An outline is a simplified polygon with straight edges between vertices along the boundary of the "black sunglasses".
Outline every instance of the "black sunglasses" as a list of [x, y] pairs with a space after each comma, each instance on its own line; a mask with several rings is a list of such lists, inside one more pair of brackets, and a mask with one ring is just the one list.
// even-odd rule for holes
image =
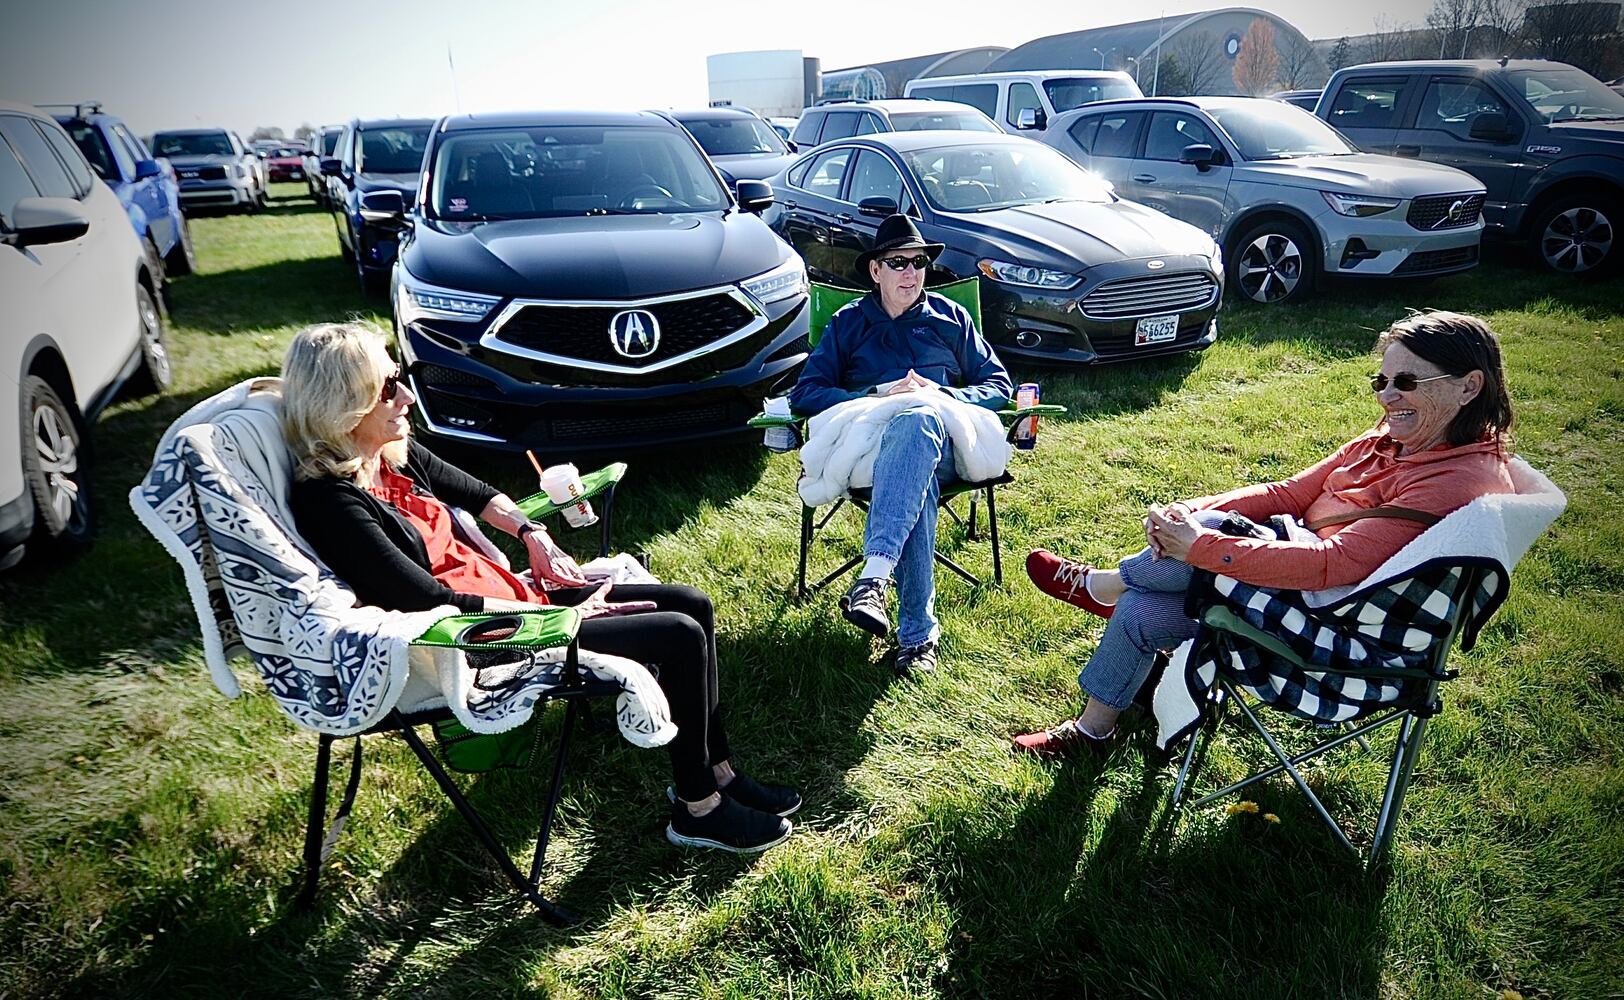
[[386, 405], [392, 402], [397, 393], [402, 381], [402, 374], [398, 368], [385, 378], [380, 393], [380, 403]]
[[929, 255], [920, 254], [912, 257], [893, 257], [883, 258], [883, 263], [893, 270], [901, 272], [911, 265], [916, 271], [923, 272], [927, 270], [931, 262]]
[[1370, 386], [1373, 392], [1379, 393], [1385, 390], [1390, 382], [1395, 389], [1401, 392], [1410, 392], [1415, 390], [1420, 384], [1433, 381], [1455, 377], [1449, 374], [1420, 378], [1410, 372], [1402, 372], [1390, 379], [1382, 374], [1374, 374], [1369, 377]]

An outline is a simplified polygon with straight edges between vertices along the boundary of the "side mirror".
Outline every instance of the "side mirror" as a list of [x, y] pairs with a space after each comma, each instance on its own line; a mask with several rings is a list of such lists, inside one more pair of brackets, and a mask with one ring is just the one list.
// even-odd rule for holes
[[342, 165], [340, 160], [336, 158], [325, 158], [320, 161], [320, 171], [324, 176], [335, 177], [341, 174]]
[[19, 248], [68, 242], [84, 236], [89, 231], [89, 221], [78, 202], [65, 198], [27, 197], [18, 200], [13, 211], [13, 232], [11, 242]]
[[897, 202], [882, 195], [861, 199], [858, 208], [859, 215], [885, 218], [898, 212]]
[[1203, 143], [1196, 143], [1185, 146], [1182, 150], [1180, 156], [1180, 162], [1186, 164], [1193, 164], [1201, 171], [1205, 171], [1213, 165], [1217, 158], [1216, 150], [1211, 145]]
[[1469, 134], [1472, 139], [1499, 141], [1509, 138], [1509, 123], [1506, 115], [1501, 112], [1482, 112], [1472, 118], [1469, 128]]
[[361, 213], [364, 219], [375, 221], [400, 220], [405, 214], [405, 199], [403, 193], [397, 190], [382, 190], [365, 193], [360, 200]]
[[754, 214], [759, 214], [774, 204], [775, 197], [771, 185], [765, 181], [757, 180], [739, 180], [735, 187], [738, 203], [743, 211]]
[[785, 142], [787, 149], [789, 153], [798, 153], [799, 147], [796, 142], [786, 139]]
[[1023, 108], [1017, 113], [1017, 130], [1045, 130], [1047, 126], [1047, 116], [1042, 108]]
[[160, 176], [164, 173], [162, 166], [156, 160], [146, 159], [144, 160], [136, 161], [134, 179], [139, 180]]

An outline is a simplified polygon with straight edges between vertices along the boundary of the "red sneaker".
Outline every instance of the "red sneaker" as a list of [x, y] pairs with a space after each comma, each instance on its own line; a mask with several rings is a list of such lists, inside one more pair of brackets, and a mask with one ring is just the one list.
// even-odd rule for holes
[[1014, 736], [1012, 740], [1012, 751], [1050, 759], [1064, 757], [1086, 752], [1098, 756], [1106, 756], [1115, 745], [1115, 729], [1107, 738], [1095, 737], [1083, 731], [1076, 719], [1067, 719], [1050, 729]]
[[1115, 605], [1101, 602], [1089, 593], [1086, 582], [1094, 567], [1059, 556], [1040, 548], [1029, 553], [1026, 562], [1026, 569], [1029, 577], [1039, 590], [1052, 597], [1080, 608], [1102, 618], [1110, 619]]

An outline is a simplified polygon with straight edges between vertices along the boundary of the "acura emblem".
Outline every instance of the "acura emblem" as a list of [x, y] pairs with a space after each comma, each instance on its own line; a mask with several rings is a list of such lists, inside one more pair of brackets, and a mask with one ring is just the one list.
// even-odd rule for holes
[[658, 321], [652, 313], [646, 310], [627, 310], [615, 314], [609, 323], [609, 336], [611, 345], [618, 354], [631, 359], [647, 358], [657, 350], [660, 338]]
[[1158, 270], [1165, 267], [1165, 262], [1162, 260], [1156, 259], [1158, 260], [1152, 260], [1148, 262], [1147, 267], [1151, 270]]

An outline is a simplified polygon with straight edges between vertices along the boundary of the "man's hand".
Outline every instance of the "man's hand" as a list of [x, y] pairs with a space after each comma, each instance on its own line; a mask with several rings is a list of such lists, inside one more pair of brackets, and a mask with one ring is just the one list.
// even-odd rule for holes
[[588, 583], [575, 560], [559, 548], [543, 527], [527, 532], [523, 535], [533, 577], [537, 580], [546, 580], [562, 586], [582, 586]]
[[885, 394], [890, 395], [939, 388], [937, 384], [910, 369], [905, 376], [890, 387]]

